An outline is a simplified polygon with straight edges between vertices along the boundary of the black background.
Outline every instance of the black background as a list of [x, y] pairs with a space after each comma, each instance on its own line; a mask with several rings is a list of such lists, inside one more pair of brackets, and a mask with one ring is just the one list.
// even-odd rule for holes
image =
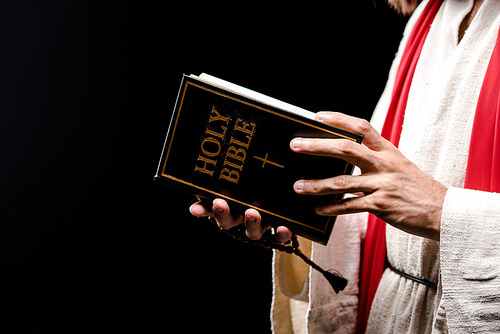
[[69, 1], [1, 1], [0, 11], [0, 332], [21, 333], [175, 332], [268, 333], [271, 296], [271, 252], [231, 241], [204, 219], [191, 218], [187, 210], [194, 198], [152, 183], [182, 73], [208, 73], [313, 111], [337, 110], [368, 119], [384, 86], [406, 20], [389, 11], [382, 1], [336, 1], [319, 7], [300, 2], [281, 5], [252, 3], [218, 6], [211, 2]]

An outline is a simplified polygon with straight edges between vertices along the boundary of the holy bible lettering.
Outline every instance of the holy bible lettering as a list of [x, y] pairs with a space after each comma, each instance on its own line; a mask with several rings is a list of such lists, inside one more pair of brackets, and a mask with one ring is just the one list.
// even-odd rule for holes
[[[218, 178], [237, 184], [246, 158], [246, 152], [249, 148], [256, 124], [244, 122], [241, 118], [237, 118], [233, 130], [232, 135], [229, 140], [229, 146], [223, 159], [222, 168]], [[212, 177], [217, 166], [219, 156], [225, 137], [230, 118], [221, 116], [213, 106], [205, 133], [207, 135], [201, 143], [201, 154], [198, 155], [198, 161], [201, 161], [201, 166], [197, 161], [194, 171], [204, 173]], [[213, 125], [212, 122], [220, 121]], [[218, 125], [221, 121], [223, 125]]]
[[200, 76], [184, 76], [181, 85], [155, 178], [157, 182], [188, 192], [208, 201], [218, 198], [226, 199], [233, 210], [242, 212], [248, 208], [255, 208], [270, 225], [286, 225], [297, 234], [323, 244], [327, 243], [336, 218], [316, 216], [314, 209], [317, 203], [341, 199], [341, 195], [309, 196], [299, 195], [293, 191], [293, 183], [299, 179], [319, 179], [352, 173], [353, 166], [340, 159], [304, 155], [291, 152], [289, 142], [296, 137], [329, 138], [361, 143], [362, 136], [345, 130], [336, 128], [313, 120], [314, 114], [299, 108], [204, 74]]

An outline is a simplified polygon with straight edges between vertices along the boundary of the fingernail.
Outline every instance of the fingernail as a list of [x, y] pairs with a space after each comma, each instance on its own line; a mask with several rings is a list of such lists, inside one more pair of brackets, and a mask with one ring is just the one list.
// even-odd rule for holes
[[326, 113], [322, 112], [318, 112], [316, 115], [316, 119], [320, 121], [323, 121], [325, 117]]
[[203, 214], [203, 211], [199, 209], [199, 207], [195, 204], [194, 204], [190, 206], [189, 210], [192, 215], [198, 217]]
[[246, 216], [246, 221], [249, 223], [254, 223], [258, 220], [256, 218], [252, 217]]
[[214, 205], [213, 210], [217, 213], [224, 213], [224, 209], [218, 207]]
[[301, 145], [302, 141], [302, 139], [298, 138], [300, 139], [294, 139], [292, 143], [292, 147], [295, 149], [299, 149]]
[[301, 190], [303, 189], [304, 185], [304, 181], [297, 181], [295, 184], [295, 189], [300, 191]]

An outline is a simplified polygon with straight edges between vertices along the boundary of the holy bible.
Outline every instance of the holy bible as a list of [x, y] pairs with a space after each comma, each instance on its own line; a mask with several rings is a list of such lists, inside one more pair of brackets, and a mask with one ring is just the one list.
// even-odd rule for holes
[[183, 76], [155, 179], [158, 182], [191, 193], [204, 200], [223, 199], [227, 201], [232, 211], [243, 212], [249, 207], [259, 211], [264, 221], [273, 226], [286, 226], [297, 234], [323, 244], [327, 243], [336, 218], [320, 216], [315, 213], [315, 206], [320, 202], [340, 200], [342, 195], [313, 196], [296, 194], [293, 189], [294, 182], [300, 179], [322, 179], [344, 174], [352, 174], [353, 166], [340, 159], [295, 153], [289, 147], [292, 138], [301, 137], [343, 139], [361, 143], [361, 135], [315, 121], [313, 113], [211, 76], [204, 74], [197, 76]]

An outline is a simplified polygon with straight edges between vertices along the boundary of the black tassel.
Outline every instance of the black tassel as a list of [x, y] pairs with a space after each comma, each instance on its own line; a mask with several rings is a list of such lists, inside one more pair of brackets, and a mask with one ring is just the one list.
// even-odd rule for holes
[[299, 256], [302, 260], [315, 269], [321, 273], [328, 281], [334, 290], [337, 294], [341, 291], [344, 290], [348, 283], [348, 280], [338, 273], [333, 271], [327, 271], [322, 268], [312, 261], [297, 248], [295, 254]]
[[[294, 233], [291, 239], [287, 244], [277, 242], [272, 234], [266, 232], [261, 240], [251, 240], [246, 237], [245, 229], [244, 225], [240, 225], [227, 230], [221, 230], [236, 239], [249, 244], [275, 249], [290, 254], [294, 254], [298, 256], [306, 263], [321, 273], [328, 281], [337, 294], [345, 289], [348, 283], [348, 280], [344, 278], [341, 274], [332, 270], [328, 271], [325, 270], [312, 261], [300, 250], [297, 237]], [[209, 220], [216, 224], [215, 219], [209, 217]]]

